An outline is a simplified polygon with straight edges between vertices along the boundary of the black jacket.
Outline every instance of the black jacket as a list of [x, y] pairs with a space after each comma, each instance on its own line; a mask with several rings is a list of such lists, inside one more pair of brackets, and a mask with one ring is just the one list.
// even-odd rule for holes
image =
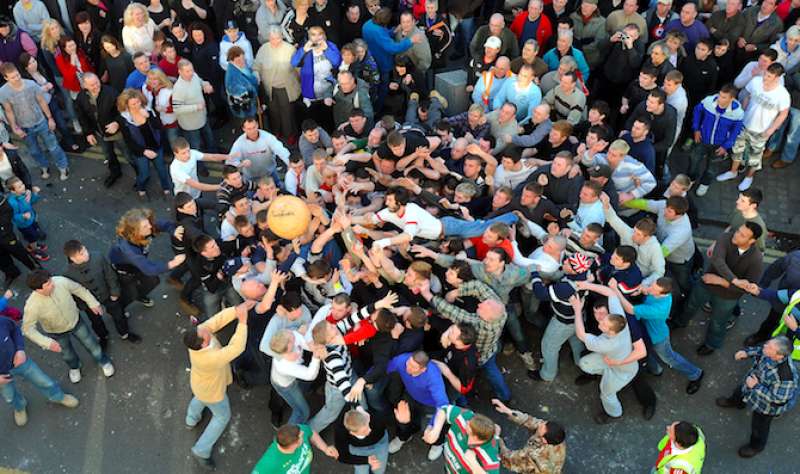
[[63, 275], [64, 276], [80, 284], [90, 291], [101, 303], [108, 301], [111, 296], [119, 297], [121, 293], [118, 274], [116, 273], [107, 260], [102, 254], [94, 254], [88, 262], [79, 265], [72, 263], [69, 264]]
[[634, 43], [634, 47], [629, 49], [623, 49], [622, 42], [611, 43], [611, 47], [604, 66], [604, 74], [607, 79], [615, 84], [627, 84], [635, 79], [641, 66], [645, 53], [644, 43], [638, 38]]
[[[77, 13], [86, 9], [84, 0], [65, 0], [68, 14], [70, 21], [70, 27], [73, 31], [77, 31], [77, 26], [74, 21], [75, 16]], [[46, 7], [51, 18], [58, 20], [59, 23], [63, 23], [58, 0], [42, 0]]]
[[341, 47], [340, 37], [339, 34], [342, 16], [338, 1], [333, 0], [328, 0], [324, 9], [320, 13], [316, 8], [313, 2], [308, 11], [308, 20], [307, 27], [317, 26], [322, 27], [326, 34], [326, 39]]
[[0, 242], [10, 242], [18, 240], [14, 231], [13, 218], [13, 209], [9, 203], [6, 195], [2, 194], [0, 197]]
[[205, 43], [201, 45], [193, 45], [191, 58], [196, 72], [202, 79], [211, 83], [216, 90], [222, 87], [224, 78], [223, 73], [218, 61], [219, 55], [219, 47], [217, 43], [213, 42], [213, 39], [206, 39]]
[[689, 54], [680, 65], [680, 69], [684, 77], [683, 86], [687, 93], [690, 99], [689, 106], [691, 107], [707, 96], [712, 94], [717, 91], [717, 80], [719, 69], [716, 61], [712, 55], [705, 61], [698, 61], [694, 54]]
[[227, 286], [228, 281], [224, 274], [222, 279], [219, 278], [219, 273], [221, 272], [226, 259], [223, 254], [212, 260], [209, 260], [201, 255], [197, 254], [190, 258], [190, 268], [193, 280], [199, 281], [206, 290], [214, 294]]
[[674, 139], [677, 125], [677, 113], [674, 107], [666, 103], [663, 114], [655, 115], [646, 110], [646, 100], [638, 105], [636, 109], [631, 114], [626, 123], [626, 129], [630, 130], [635, 120], [639, 117], [646, 117], [651, 120], [651, 128], [650, 132], [653, 140], [653, 144], [656, 154], [665, 153], [672, 144]]
[[573, 178], [569, 178], [568, 175], [558, 178], [553, 176], [550, 171], [552, 165], [547, 165], [540, 168], [529, 176], [524, 183], [520, 184], [515, 192], [521, 193], [524, 185], [530, 182], [537, 182], [540, 175], [545, 174], [548, 179], [548, 183], [544, 188], [544, 194], [559, 210], [566, 209], [576, 210], [579, 204], [579, 196], [584, 180], [580, 174]]
[[364, 352], [366, 360], [365, 367], [372, 367], [362, 376], [368, 384], [373, 384], [386, 376], [386, 368], [390, 360], [395, 354], [396, 340], [388, 333], [378, 332], [376, 335], [368, 340]]
[[[97, 107], [93, 106], [90, 101], [88, 92], [84, 89], [79, 93], [75, 101], [75, 106], [79, 121], [83, 130], [97, 132], [103, 137], [111, 136], [105, 132], [105, 127], [112, 122], [117, 122], [121, 129], [123, 124], [116, 105], [116, 101], [118, 94], [111, 86], [103, 85], [97, 100]], [[95, 120], [95, 111], [97, 114], [97, 120]]]
[[[27, 167], [20, 157], [16, 150], [5, 150], [5, 153], [10, 163], [13, 174], [23, 182], [27, 189], [31, 189], [32, 186], [30, 173]], [[5, 192], [4, 183], [0, 179], [0, 192]]]

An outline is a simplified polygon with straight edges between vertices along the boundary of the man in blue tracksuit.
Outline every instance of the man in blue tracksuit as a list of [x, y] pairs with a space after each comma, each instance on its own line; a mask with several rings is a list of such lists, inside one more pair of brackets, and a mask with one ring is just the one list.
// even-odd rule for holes
[[744, 109], [736, 98], [736, 89], [730, 85], [724, 85], [718, 94], [706, 97], [694, 107], [693, 114], [692, 129], [694, 133], [694, 143], [691, 153], [691, 162], [690, 177], [694, 183], [699, 179], [701, 183], [697, 189], [697, 196], [705, 195], [712, 180], [712, 176], [709, 170], [709, 159], [712, 154], [720, 158], [725, 156], [730, 152], [733, 145], [743, 128]]
[[392, 17], [392, 9], [384, 7], [377, 11], [371, 20], [367, 21], [362, 28], [362, 36], [379, 69], [381, 81], [378, 90], [378, 96], [375, 109], [376, 113], [382, 109], [383, 101], [387, 92], [390, 73], [394, 65], [394, 56], [410, 49], [413, 45], [422, 41], [424, 37], [416, 34], [400, 41], [395, 41], [388, 26]]

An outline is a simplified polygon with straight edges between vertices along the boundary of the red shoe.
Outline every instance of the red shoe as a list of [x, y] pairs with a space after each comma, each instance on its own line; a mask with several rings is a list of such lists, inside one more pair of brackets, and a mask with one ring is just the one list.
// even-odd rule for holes
[[46, 253], [42, 251], [36, 250], [34, 250], [31, 254], [34, 258], [42, 262], [45, 262], [50, 260], [50, 256]]

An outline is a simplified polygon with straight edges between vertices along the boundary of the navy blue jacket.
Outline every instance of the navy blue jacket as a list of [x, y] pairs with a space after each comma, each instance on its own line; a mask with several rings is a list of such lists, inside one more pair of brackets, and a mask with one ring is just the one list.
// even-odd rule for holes
[[0, 316], [0, 374], [9, 374], [13, 366], [13, 359], [14, 355], [17, 351], [24, 350], [24, 340], [20, 330], [14, 321], [9, 318]]

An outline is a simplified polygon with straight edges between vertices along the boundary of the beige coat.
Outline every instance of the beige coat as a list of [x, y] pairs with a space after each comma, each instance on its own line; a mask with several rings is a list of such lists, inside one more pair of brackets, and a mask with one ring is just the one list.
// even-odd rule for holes
[[22, 327], [23, 334], [36, 344], [43, 348], [47, 348], [55, 340], [39, 332], [37, 325], [37, 321], [45, 332], [53, 334], [61, 334], [70, 331], [77, 325], [79, 318], [79, 310], [72, 295], [82, 299], [91, 309], [101, 305], [96, 299], [86, 288], [72, 280], [61, 276], [53, 276], [54, 290], [50, 296], [45, 296], [33, 290], [25, 303]]
[[289, 100], [294, 101], [300, 97], [301, 93], [301, 88], [298, 71], [291, 64], [291, 59], [295, 51], [295, 47], [284, 41], [278, 48], [274, 48], [268, 43], [263, 44], [259, 49], [254, 60], [253, 70], [258, 73], [267, 96], [271, 98], [273, 86], [282, 87], [286, 89]]
[[[227, 387], [233, 380], [230, 362], [237, 357], [244, 351], [247, 340], [247, 325], [239, 323], [227, 346], [222, 346], [214, 335], [208, 347], [198, 350], [188, 350], [191, 365], [190, 384], [194, 395], [201, 401], [205, 403], [217, 403], [224, 399]], [[208, 329], [211, 333], [216, 333], [236, 318], [236, 307], [231, 307], [223, 310], [199, 326]]]

